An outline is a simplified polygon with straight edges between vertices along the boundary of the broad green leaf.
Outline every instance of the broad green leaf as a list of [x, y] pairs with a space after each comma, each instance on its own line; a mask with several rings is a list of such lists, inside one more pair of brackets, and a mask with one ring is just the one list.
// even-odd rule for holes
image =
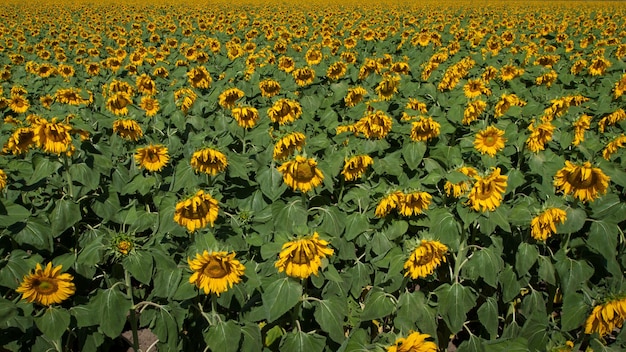
[[416, 170], [418, 167], [426, 151], [427, 147], [425, 143], [421, 142], [411, 142], [409, 143], [405, 143], [402, 149], [402, 156], [405, 161], [407, 166], [412, 170]]
[[367, 295], [364, 302], [364, 307], [360, 317], [362, 321], [368, 321], [382, 318], [392, 314], [396, 309], [396, 305], [395, 298], [385, 292], [380, 288], [374, 286]]
[[584, 324], [589, 312], [589, 306], [585, 302], [584, 296], [582, 294], [571, 292], [563, 296], [563, 304], [561, 318], [561, 329], [564, 331], [569, 331], [580, 328]]
[[392, 241], [401, 236], [405, 235], [409, 227], [408, 221], [401, 220], [392, 220], [390, 224], [382, 231], [388, 239]]
[[609, 223], [602, 220], [594, 220], [591, 224], [586, 242], [589, 247], [595, 252], [603, 256], [608, 260], [615, 260], [617, 248], [619, 229], [618, 224]]
[[492, 297], [488, 297], [485, 301], [480, 307], [477, 311], [480, 323], [484, 326], [488, 333], [491, 339], [497, 337], [498, 333], [498, 324], [499, 326], [498, 317], [498, 304], [497, 300]]
[[376, 232], [373, 236], [371, 240], [371, 244], [373, 252], [377, 255], [383, 255], [392, 248], [395, 246], [384, 234], [380, 232]]
[[347, 306], [344, 299], [337, 297], [332, 297], [325, 300], [314, 301], [316, 306], [314, 314], [315, 319], [323, 330], [328, 333], [331, 339], [339, 343], [343, 342], [345, 338], [344, 331], [344, 323], [347, 313]]
[[557, 255], [557, 261], [555, 266], [561, 282], [561, 288], [564, 295], [574, 292], [584, 283], [588, 281], [594, 273], [594, 269], [584, 260], [576, 260], [562, 256]]
[[494, 251], [492, 247], [484, 248], [475, 252], [463, 268], [463, 273], [474, 280], [481, 276], [485, 282], [492, 287], [497, 288], [498, 282], [498, 277], [503, 267], [504, 263], [500, 255]]
[[37, 183], [43, 179], [48, 178], [52, 175], [56, 173], [56, 171], [62, 167], [61, 163], [51, 158], [45, 156], [37, 155], [33, 157], [32, 161], [34, 169], [33, 173], [27, 183], [28, 186], [33, 185]]
[[326, 344], [326, 338], [317, 334], [303, 332], [295, 329], [294, 331], [284, 336], [279, 348], [279, 352], [322, 352]]
[[504, 303], [508, 303], [520, 293], [521, 286], [514, 271], [512, 267], [508, 265], [506, 265], [500, 276], [500, 282], [502, 290], [502, 299]]
[[536, 245], [531, 244], [527, 243], [521, 243], [518, 247], [516, 251], [516, 261], [515, 268], [520, 277], [527, 274], [530, 269], [535, 263], [537, 260], [539, 253]]
[[91, 207], [96, 215], [103, 219], [103, 221], [107, 221], [113, 218], [121, 209], [120, 201], [117, 192], [108, 192], [102, 194], [96, 198], [94, 202], [91, 203]]
[[179, 334], [178, 333], [179, 329], [175, 318], [171, 315], [167, 309], [167, 306], [164, 306], [160, 309], [158, 309], [154, 322], [154, 327], [150, 330], [158, 337], [160, 342], [167, 345], [170, 350], [173, 350], [177, 348]]
[[271, 200], [276, 201], [284, 192], [288, 186], [283, 182], [283, 178], [281, 174], [276, 168], [272, 167], [267, 167], [258, 172], [256, 179], [260, 186], [261, 192]]
[[415, 291], [413, 292], [404, 292], [400, 294], [398, 301], [398, 307], [396, 317], [394, 320], [394, 325], [402, 331], [407, 332], [411, 330], [415, 330], [415, 326], [421, 332], [435, 337], [437, 333], [437, 323], [436, 310], [429, 305], [423, 292], [419, 291]]
[[212, 351], [237, 352], [239, 349], [239, 342], [241, 338], [241, 328], [234, 320], [230, 320], [226, 321], [219, 321], [217, 324], [210, 326], [208, 332], [204, 334], [205, 341]]
[[548, 333], [548, 316], [542, 313], [541, 313], [531, 315], [525, 323], [520, 332], [520, 336], [527, 338], [528, 342], [528, 348], [530, 351], [541, 352], [545, 351], [546, 346], [550, 340]]
[[349, 241], [353, 240], [355, 238], [370, 228], [369, 219], [365, 214], [359, 213], [353, 213], [345, 217], [345, 239]]
[[293, 231], [293, 228], [297, 225], [303, 225], [307, 224], [308, 214], [307, 210], [304, 207], [301, 200], [297, 199], [287, 204], [283, 204], [282, 202], [276, 202], [272, 204], [272, 211], [274, 223], [277, 229], [288, 231]]
[[88, 188], [86, 189], [92, 190], [96, 189], [100, 184], [100, 172], [90, 167], [84, 163], [79, 163], [77, 164], [72, 164], [69, 168], [70, 173], [71, 177], [73, 183], [76, 182]]
[[270, 283], [262, 294], [262, 299], [264, 308], [268, 322], [272, 322], [294, 307], [300, 300], [302, 293], [302, 286], [297, 282], [290, 278], [286, 277], [287, 278], [281, 278]]
[[442, 208], [435, 208], [428, 211], [427, 215], [430, 221], [429, 226], [430, 232], [436, 240], [437, 239], [448, 246], [452, 252], [458, 250], [460, 236], [461, 226], [460, 224], [454, 216], [448, 209]]
[[367, 352], [371, 350], [369, 347], [367, 332], [363, 329], [359, 328], [351, 329], [351, 333], [341, 346], [337, 352]]
[[444, 284], [438, 287], [435, 291], [438, 298], [438, 310], [441, 315], [453, 334], [460, 331], [467, 318], [467, 313], [476, 305], [476, 294], [472, 292], [471, 288], [464, 286], [459, 283], [453, 283], [452, 285]]
[[131, 300], [117, 288], [109, 288], [111, 289], [99, 290], [96, 296], [91, 301], [89, 305], [89, 309], [97, 309], [99, 313], [99, 326], [102, 332], [107, 336], [114, 338], [118, 337], [122, 331], [126, 322], [126, 318], [132, 305]]
[[165, 298], [171, 298], [175, 293], [181, 282], [182, 276], [182, 269], [178, 268], [174, 269], [169, 269], [161, 268], [156, 270], [153, 282], [154, 288], [152, 292], [155, 296]]
[[30, 217], [31, 213], [29, 210], [22, 206], [17, 204], [7, 204], [0, 201], [0, 226], [3, 227], [9, 227], [9, 226], [19, 222], [26, 222], [29, 217]]
[[556, 234], [562, 234], [575, 233], [582, 229], [587, 218], [587, 216], [584, 210], [580, 209], [570, 208], [566, 210], [566, 221], [562, 224], [558, 223], [556, 227], [557, 231]]
[[136, 279], [144, 284], [149, 285], [152, 278], [153, 266], [154, 263], [153, 258], [148, 252], [143, 251], [138, 251], [132, 252], [123, 259], [122, 263], [125, 269]]
[[37, 217], [35, 218], [29, 218], [27, 222], [23, 224], [19, 231], [13, 235], [13, 239], [18, 243], [22, 245], [31, 245], [38, 249], [52, 252], [53, 242], [52, 234], [50, 230], [50, 225], [43, 219]]
[[65, 308], [48, 307], [42, 316], [35, 318], [35, 323], [40, 331], [49, 338], [54, 341], [61, 338], [69, 326], [70, 322], [70, 314]]
[[539, 266], [538, 270], [539, 278], [543, 280], [552, 285], [556, 285], [556, 278], [555, 269], [550, 257], [542, 256], [540, 255], [538, 258]]
[[343, 221], [345, 215], [336, 207], [324, 207], [319, 209], [319, 214], [321, 221], [317, 229], [321, 232], [329, 234], [332, 236], [337, 236], [341, 234], [344, 230], [345, 225]]
[[82, 219], [80, 208], [74, 201], [66, 199], [61, 199], [56, 202], [55, 207], [52, 211], [49, 217], [51, 225], [51, 230], [54, 237], [61, 235], [64, 231], [73, 226]]
[[38, 261], [25, 251], [20, 249], [16, 249], [11, 252], [9, 256], [3, 259], [3, 265], [0, 269], [0, 285], [14, 289], [18, 287], [24, 276], [28, 274], [35, 269]]
[[263, 345], [261, 331], [258, 325], [259, 324], [247, 323], [241, 327], [241, 331], [243, 339], [241, 346], [241, 352], [252, 352], [259, 351], [263, 349]]
[[503, 338], [491, 341], [485, 341], [483, 344], [484, 352], [528, 352], [528, 343], [527, 339], [520, 337], [515, 338]]
[[71, 315], [75, 317], [76, 321], [78, 327], [85, 327], [98, 325], [100, 320], [99, 314], [99, 310], [92, 305], [78, 305], [70, 308], [69, 310]]
[[469, 339], [462, 342], [458, 347], [456, 351], [459, 352], [484, 352], [484, 348], [482, 344], [482, 340], [478, 337], [474, 335], [471, 335]]

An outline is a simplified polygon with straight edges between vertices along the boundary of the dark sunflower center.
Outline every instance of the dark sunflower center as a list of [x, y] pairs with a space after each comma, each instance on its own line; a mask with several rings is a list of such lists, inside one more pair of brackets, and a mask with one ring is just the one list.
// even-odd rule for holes
[[310, 262], [310, 260], [306, 253], [306, 252], [303, 247], [298, 247], [298, 249], [296, 249], [292, 255], [292, 262], [296, 264], [306, 264]]
[[224, 262], [218, 259], [213, 258], [209, 260], [209, 261], [204, 268], [203, 273], [209, 277], [217, 279], [225, 277], [228, 273], [228, 269], [224, 263]]
[[302, 163], [297, 165], [295, 175], [297, 180], [309, 180], [313, 178], [314, 173], [314, 169], [307, 163]]
[[434, 258], [434, 252], [430, 250], [427, 251], [417, 258], [416, 264], [420, 266], [422, 266], [428, 264], [432, 262]]
[[54, 280], [44, 279], [36, 279], [33, 284], [34, 288], [38, 293], [43, 294], [49, 294], [53, 293], [57, 291], [58, 287], [55, 281]]
[[490, 135], [487, 135], [484, 140], [484, 144], [488, 147], [489, 147], [493, 146], [496, 142], [496, 138], [494, 136]]
[[567, 181], [576, 188], [583, 189], [589, 188], [593, 185], [594, 185], [596, 181], [596, 177], [594, 173], [591, 173], [591, 175], [585, 179], [583, 179], [581, 172], [578, 170], [574, 172], [569, 174], [568, 173]]

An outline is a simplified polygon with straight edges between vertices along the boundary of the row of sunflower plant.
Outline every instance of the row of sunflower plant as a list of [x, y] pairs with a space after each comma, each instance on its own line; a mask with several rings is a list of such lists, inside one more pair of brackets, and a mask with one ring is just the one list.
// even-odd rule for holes
[[144, 350], [279, 351], [438, 351], [453, 346], [459, 351], [530, 351], [621, 350], [626, 342], [621, 329], [626, 317], [624, 236], [626, 171], [624, 93], [626, 86], [624, 7], [621, 3], [583, 2], [576, 9], [562, 4], [485, 2], [480, 4], [359, 2], [340, 5], [324, 2], [290, 5], [275, 3], [166, 4], [148, 3], [3, 3], [0, 26], [0, 110], [1, 114], [0, 199], [0, 343], [5, 350], [60, 351], [116, 350], [128, 343], [139, 351], [139, 330], [151, 330], [157, 341]]

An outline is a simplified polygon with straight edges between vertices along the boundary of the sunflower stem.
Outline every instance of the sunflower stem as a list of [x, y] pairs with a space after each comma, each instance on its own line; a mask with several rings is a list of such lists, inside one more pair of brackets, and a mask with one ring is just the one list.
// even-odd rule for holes
[[464, 257], [468, 248], [466, 244], [466, 239], [465, 232], [462, 232], [462, 236], [458, 252], [454, 256], [455, 260], [454, 277], [454, 282], [459, 284], [459, 278], [461, 269], [465, 262], [467, 262], [467, 258]]
[[125, 279], [127, 295], [131, 302], [131, 307], [129, 316], [132, 333], [133, 340], [132, 342], [134, 351], [139, 351], [139, 342], [137, 321], [137, 317], [134, 302], [132, 287], [131, 277], [129, 271], [125, 269]]
[[65, 178], [68, 185], [68, 193], [70, 197], [70, 198], [74, 199], [73, 186], [73, 181], [69, 170], [70, 164], [69, 158], [66, 154], [63, 158], [64, 173]]

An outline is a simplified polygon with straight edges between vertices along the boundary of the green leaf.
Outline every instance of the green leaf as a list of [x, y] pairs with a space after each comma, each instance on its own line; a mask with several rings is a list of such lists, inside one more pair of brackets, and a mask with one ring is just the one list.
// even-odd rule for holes
[[78, 305], [70, 308], [70, 314], [75, 317], [77, 326], [80, 327], [85, 327], [98, 325], [100, 319], [99, 314], [99, 310], [92, 306], [88, 305]]
[[392, 241], [406, 234], [407, 230], [408, 230], [409, 226], [408, 222], [401, 220], [391, 220], [391, 223], [382, 231], [388, 239]]
[[549, 341], [548, 328], [548, 317], [542, 313], [533, 314], [525, 323], [520, 332], [520, 336], [528, 338], [528, 350], [531, 351], [543, 352]]
[[421, 162], [427, 148], [426, 144], [422, 142], [408, 142], [410, 143], [405, 143], [402, 149], [402, 156], [405, 161], [407, 166], [412, 170], [416, 170]]
[[120, 335], [126, 322], [126, 318], [132, 305], [130, 299], [115, 287], [104, 290], [98, 290], [97, 294], [92, 300], [89, 305], [91, 309], [96, 309], [99, 311], [100, 327], [101, 331], [108, 337], [115, 338]]
[[29, 217], [30, 217], [31, 213], [29, 210], [20, 205], [16, 204], [1, 204], [4, 202], [0, 201], [0, 227], [9, 227], [9, 226], [19, 222], [26, 222]]
[[521, 243], [518, 247], [516, 253], [516, 261], [515, 268], [520, 277], [527, 274], [530, 268], [534, 265], [537, 260], [539, 253], [536, 245], [531, 244], [527, 243]]
[[154, 290], [151, 292], [157, 297], [166, 298], [171, 299], [175, 293], [181, 282], [182, 276], [182, 268], [171, 269], [159, 268], [156, 271], [154, 278]]
[[328, 333], [331, 339], [339, 343], [343, 342], [345, 338], [344, 331], [344, 321], [347, 315], [347, 306], [344, 298], [343, 301], [338, 297], [332, 297], [326, 300], [315, 301], [316, 305], [314, 316], [322, 330]]
[[323, 352], [326, 342], [326, 338], [316, 334], [307, 333], [297, 330], [295, 330], [284, 336], [279, 348], [279, 352]]
[[254, 352], [263, 350], [263, 345], [261, 331], [258, 324], [246, 323], [241, 329], [243, 339], [241, 347], [241, 352]]
[[174, 317], [167, 311], [167, 306], [163, 306], [156, 314], [152, 331], [158, 338], [160, 342], [166, 344], [170, 350], [175, 350], [177, 346], [178, 342], [178, 326]]
[[229, 320], [225, 322], [221, 321], [209, 328], [208, 332], [204, 334], [205, 341], [212, 351], [237, 352], [239, 349], [239, 342], [241, 338], [241, 328], [234, 320]]
[[369, 219], [365, 214], [359, 213], [353, 213], [345, 217], [345, 240], [351, 241], [370, 228]]
[[72, 181], [72, 182], [76, 182], [84, 186], [90, 190], [93, 190], [99, 187], [100, 183], [100, 173], [96, 170], [90, 167], [86, 163], [70, 164], [69, 171]]
[[369, 339], [367, 333], [364, 329], [359, 328], [355, 328], [351, 330], [350, 334], [341, 346], [337, 352], [367, 352], [372, 350], [369, 347]]
[[482, 344], [482, 342], [480, 338], [474, 335], [471, 335], [469, 339], [461, 343], [458, 347], [456, 351], [459, 352], [484, 352], [484, 348]]
[[121, 207], [118, 195], [116, 192], [108, 192], [100, 195], [91, 203], [94, 213], [105, 221], [112, 219], [116, 214], [120, 212]]
[[388, 294], [381, 288], [377, 287], [373, 287], [367, 295], [364, 302], [364, 307], [360, 317], [362, 321], [368, 321], [378, 319], [392, 314], [396, 310], [396, 305], [394, 297]]
[[47, 337], [54, 341], [59, 340], [63, 335], [69, 326], [70, 322], [70, 313], [66, 309], [62, 308], [49, 307], [45, 311], [43, 315], [35, 318], [35, 323], [40, 331]]
[[283, 204], [282, 202], [276, 202], [271, 205], [275, 228], [291, 232], [296, 225], [300, 225], [307, 224], [308, 214], [307, 210], [304, 207], [300, 199], [296, 199], [287, 204]]
[[469, 287], [465, 287], [459, 283], [455, 283], [451, 285], [445, 284], [438, 287], [435, 291], [438, 298], [439, 305], [438, 306], [439, 312], [450, 329], [451, 332], [455, 333], [461, 330], [467, 318], [467, 313], [476, 305], [476, 296]]
[[539, 256], [539, 268], [538, 270], [539, 278], [543, 280], [552, 285], [556, 285], [556, 278], [555, 269], [550, 257], [544, 256]]
[[344, 214], [336, 207], [319, 207], [321, 222], [317, 228], [321, 232], [322, 232], [336, 236], [342, 233], [344, 229]]
[[262, 300], [268, 323], [272, 322], [294, 307], [300, 300], [302, 293], [302, 286], [297, 282], [287, 277], [272, 281], [262, 294]]
[[491, 212], [484, 214], [490, 219], [488, 220], [492, 222], [506, 232], [510, 234], [511, 230], [509, 223], [509, 214], [508, 208], [502, 205]]
[[458, 250], [460, 236], [461, 226], [451, 211], [445, 208], [435, 208], [428, 211], [427, 215], [430, 221], [429, 227], [431, 233], [435, 239], [439, 239], [442, 243], [446, 244], [452, 251]]
[[594, 273], [594, 269], [584, 260], [574, 260], [557, 254], [557, 261], [555, 266], [561, 282], [561, 287], [564, 295], [566, 295], [576, 291], [579, 287], [590, 279]]
[[142, 251], [137, 251], [129, 253], [122, 262], [124, 266], [133, 277], [144, 284], [149, 285], [152, 278], [153, 266], [153, 257], [149, 253]]
[[373, 236], [371, 240], [371, 244], [373, 252], [377, 255], [384, 255], [388, 251], [396, 245], [388, 239], [384, 234], [380, 232], [376, 232]]
[[563, 296], [563, 303], [561, 319], [561, 329], [564, 331], [569, 331], [577, 329], [581, 327], [587, 318], [589, 308], [585, 301], [584, 296], [575, 292], [571, 292]]
[[19, 245], [31, 245], [38, 249], [52, 252], [53, 246], [52, 242], [53, 240], [49, 224], [44, 220], [40, 218], [29, 218], [22, 228], [12, 237]]
[[398, 307], [396, 317], [394, 320], [394, 325], [402, 331], [407, 332], [411, 330], [415, 330], [416, 325], [420, 332], [435, 336], [437, 335], [437, 323], [436, 310], [429, 305], [423, 292], [421, 291], [415, 291], [413, 292], [405, 292], [401, 293], [398, 302]]
[[27, 183], [28, 186], [34, 185], [41, 180], [47, 178], [56, 173], [56, 172], [62, 165], [61, 163], [53, 159], [46, 156], [34, 155], [32, 161], [34, 168], [33, 173]]
[[558, 223], [556, 227], [557, 231], [556, 234], [562, 234], [575, 233], [581, 230], [585, 223], [587, 218], [585, 211], [581, 209], [568, 208], [566, 211], [566, 221], [562, 224]]
[[480, 323], [483, 325], [489, 334], [491, 339], [495, 339], [498, 334], [498, 304], [497, 300], [492, 297], [488, 297], [485, 301], [477, 311]]
[[54, 237], [61, 235], [64, 231], [73, 226], [80, 221], [82, 217], [79, 205], [74, 202], [74, 201], [66, 199], [61, 199], [56, 202], [55, 207], [52, 211], [49, 217], [51, 225], [51, 230]]
[[521, 286], [514, 271], [512, 267], [508, 265], [506, 265], [500, 276], [500, 281], [502, 289], [502, 299], [504, 303], [508, 303], [520, 293]]
[[265, 346], [271, 346], [277, 339], [281, 338], [285, 334], [285, 330], [281, 327], [278, 325], [276, 325], [269, 329], [265, 335]]
[[524, 338], [518, 337], [516, 338], [503, 338], [491, 341], [485, 341], [483, 344], [484, 352], [528, 352], [528, 341]]
[[498, 282], [498, 277], [503, 267], [504, 263], [500, 255], [494, 251], [492, 247], [484, 248], [475, 252], [463, 268], [463, 273], [474, 280], [481, 276], [485, 282], [492, 287], [497, 288]]
[[171, 188], [173, 192], [186, 188], [189, 189], [193, 189], [198, 183], [198, 178], [190, 164], [186, 162], [181, 162], [176, 165]]
[[16, 289], [19, 285], [25, 275], [34, 270], [38, 261], [25, 251], [17, 248], [16, 250], [12, 251], [8, 257], [3, 258], [4, 266], [0, 268], [0, 285], [9, 288]]
[[282, 175], [275, 167], [267, 167], [258, 172], [256, 179], [260, 186], [261, 192], [271, 200], [275, 201], [284, 193], [288, 186], [285, 183], [284, 185]]
[[619, 226], [616, 224], [606, 222], [602, 220], [594, 220], [591, 224], [587, 240], [586, 241], [587, 245], [595, 252], [610, 260], [614, 260], [616, 256], [619, 231]]

